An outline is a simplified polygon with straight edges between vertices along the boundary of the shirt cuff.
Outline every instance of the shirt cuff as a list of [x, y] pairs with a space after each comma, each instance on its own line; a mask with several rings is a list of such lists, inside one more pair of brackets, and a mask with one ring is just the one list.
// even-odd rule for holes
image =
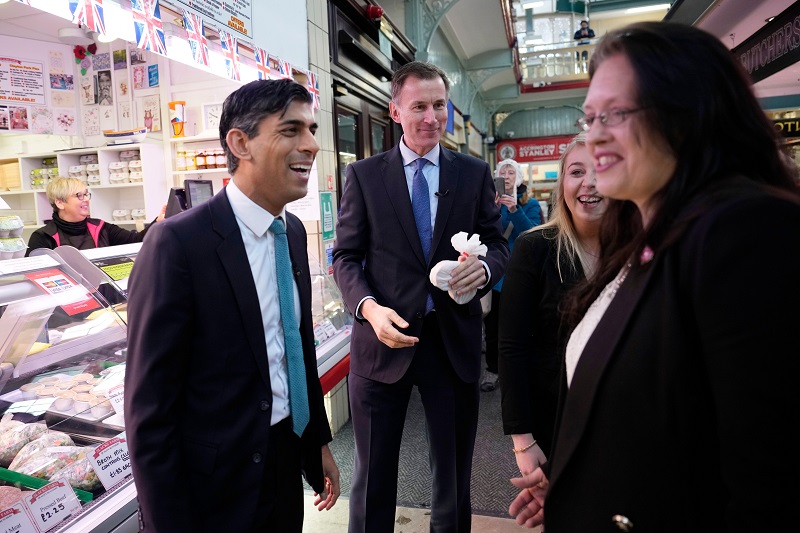
[[490, 283], [491, 279], [491, 273], [489, 268], [487, 264], [482, 260], [480, 260], [481, 263], [485, 271], [487, 280], [486, 283], [485, 283], [478, 287], [478, 290], [480, 290], [487, 286]]
[[376, 299], [372, 296], [368, 295], [361, 299], [361, 300], [358, 304], [355, 313], [355, 317], [360, 320], [363, 320], [364, 318], [360, 311], [363, 304], [367, 299], [371, 299], [376, 301]]

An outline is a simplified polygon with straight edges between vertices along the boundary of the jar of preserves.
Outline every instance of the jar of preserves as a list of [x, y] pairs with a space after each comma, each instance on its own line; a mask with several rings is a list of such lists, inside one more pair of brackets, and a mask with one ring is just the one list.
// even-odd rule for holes
[[186, 164], [186, 171], [192, 171], [197, 170], [196, 161], [196, 152], [193, 150], [189, 150], [185, 152]]
[[216, 164], [217, 168], [226, 168], [227, 164], [226, 157], [222, 149], [216, 149], [215, 154]]
[[201, 150], [196, 153], [196, 166], [198, 170], [204, 170], [207, 168], [206, 159], [206, 151]]
[[186, 171], [186, 152], [183, 150], [178, 150], [176, 153], [176, 159], [175, 163], [177, 171]]

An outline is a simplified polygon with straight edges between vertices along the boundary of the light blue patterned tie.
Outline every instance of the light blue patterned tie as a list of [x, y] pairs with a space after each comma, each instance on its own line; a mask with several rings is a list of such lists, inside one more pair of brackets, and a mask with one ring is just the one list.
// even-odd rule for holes
[[[429, 161], [424, 158], [419, 158], [415, 161], [416, 167], [413, 179], [412, 188], [412, 208], [422, 247], [426, 263], [429, 259], [432, 240], [431, 211], [430, 204], [429, 190], [427, 182], [423, 173], [423, 168]], [[433, 302], [429, 293], [426, 302], [426, 314], [430, 312], [433, 308]]]
[[308, 400], [306, 376], [301, 338], [299, 330], [299, 324], [294, 312], [295, 308], [291, 261], [285, 227], [281, 218], [277, 216], [269, 228], [274, 236], [277, 279], [278, 283], [280, 307], [289, 385], [289, 398], [291, 411], [293, 430], [300, 437], [310, 420]]

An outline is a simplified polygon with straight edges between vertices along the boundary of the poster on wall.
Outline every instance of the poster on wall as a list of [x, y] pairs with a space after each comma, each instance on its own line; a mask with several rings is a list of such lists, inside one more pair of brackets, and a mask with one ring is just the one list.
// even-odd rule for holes
[[51, 73], [49, 77], [50, 79], [50, 88], [56, 90], [62, 90], [71, 91], [74, 89], [74, 85], [73, 76], [70, 74], [55, 74]]
[[11, 103], [15, 102], [31, 104], [46, 105], [45, 92], [44, 63], [18, 58], [0, 57], [0, 103]]
[[30, 129], [29, 128], [28, 108], [24, 106], [8, 106], [9, 122], [9, 131], [26, 132]]
[[203, 17], [205, 21], [219, 25], [237, 33], [237, 38], [241, 37], [252, 39], [253, 30], [252, 25], [252, 0], [236, 0], [232, 2], [221, 2], [217, 0], [172, 0], [192, 10]]
[[132, 66], [133, 76], [133, 89], [141, 89], [145, 88], [146, 78], [146, 74], [145, 65], [136, 65]]
[[111, 68], [110, 57], [110, 53], [100, 53], [92, 56], [92, 66], [93, 70], [97, 71], [102, 70], [108, 70]]
[[114, 70], [121, 70], [127, 68], [127, 53], [125, 49], [115, 50], [114, 49], [113, 54]]
[[81, 103], [85, 105], [91, 105], [97, 103], [96, 98], [94, 76], [81, 76]]
[[38, 106], [31, 108], [31, 132], [37, 134], [52, 134], [54, 131], [54, 126], [52, 110], [50, 108]]
[[75, 91], [51, 91], [51, 101], [53, 107], [75, 107]]
[[100, 112], [98, 107], [94, 106], [83, 110], [83, 119], [82, 124], [83, 128], [82, 135], [85, 137], [100, 135], [101, 134], [100, 123]]
[[117, 96], [119, 99], [128, 98], [130, 93], [130, 84], [127, 70], [123, 71], [116, 72], [116, 82]]
[[160, 97], [156, 94], [151, 96], [142, 97], [141, 113], [141, 117], [144, 127], [150, 132], [161, 131], [160, 101]]
[[132, 118], [133, 116], [131, 108], [131, 101], [120, 101], [118, 106], [119, 128], [122, 131], [130, 129], [133, 129], [138, 126], [134, 124]]
[[158, 87], [159, 83], [158, 65], [148, 65], [148, 86], [151, 88]]
[[116, 122], [113, 110], [114, 108], [110, 106], [101, 106], [99, 109], [99, 116], [100, 128], [102, 131], [109, 130], [116, 130]]
[[98, 103], [102, 106], [113, 106], [113, 96], [111, 72], [110, 70], [97, 71], [98, 95]]
[[57, 135], [77, 135], [77, 116], [74, 108], [53, 108], [54, 122], [53, 129], [53, 133]]
[[0, 106], [0, 130], [9, 130], [9, 119], [8, 108], [4, 106]]
[[49, 50], [48, 55], [48, 62], [49, 70], [50, 74], [65, 74], [64, 57], [63, 52], [54, 50]]

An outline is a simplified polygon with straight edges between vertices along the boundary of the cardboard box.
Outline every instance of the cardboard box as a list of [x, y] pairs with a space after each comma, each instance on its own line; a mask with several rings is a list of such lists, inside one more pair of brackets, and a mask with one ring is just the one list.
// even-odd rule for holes
[[14, 161], [10, 162], [0, 163], [0, 190], [21, 190], [22, 186], [20, 171], [20, 166], [18, 161]]

